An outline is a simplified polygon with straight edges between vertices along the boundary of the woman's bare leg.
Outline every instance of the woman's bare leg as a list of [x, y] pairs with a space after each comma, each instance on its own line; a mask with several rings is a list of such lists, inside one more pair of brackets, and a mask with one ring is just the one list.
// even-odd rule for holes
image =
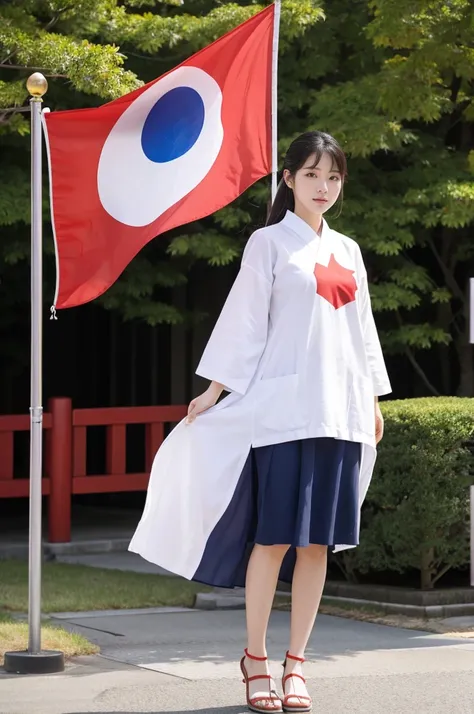
[[[297, 559], [293, 578], [292, 593], [291, 629], [289, 653], [296, 657], [304, 658], [306, 646], [313, 628], [320, 602], [326, 577], [327, 567], [327, 546], [314, 545], [297, 549]], [[299, 700], [297, 695], [308, 696], [306, 688], [302, 680], [296, 677], [288, 679], [285, 686], [285, 694], [296, 694], [295, 698], [291, 697], [288, 703], [294, 706], [308, 703], [304, 700]], [[302, 674], [302, 666], [299, 662], [288, 659], [285, 669], [284, 675], [292, 673]]]
[[[283, 559], [289, 547], [285, 545], [262, 546], [257, 544], [254, 548], [248, 566], [246, 580], [246, 608], [248, 647], [248, 652], [257, 657], [266, 657], [266, 635], [279, 573]], [[250, 683], [250, 695], [252, 699], [261, 697], [263, 701], [257, 701], [259, 707], [265, 704], [265, 697], [269, 697], [269, 689], [264, 680], [257, 680]], [[245, 666], [250, 677], [260, 674], [269, 674], [268, 662], [259, 662], [246, 658]], [[268, 711], [272, 711], [276, 707], [268, 701]]]

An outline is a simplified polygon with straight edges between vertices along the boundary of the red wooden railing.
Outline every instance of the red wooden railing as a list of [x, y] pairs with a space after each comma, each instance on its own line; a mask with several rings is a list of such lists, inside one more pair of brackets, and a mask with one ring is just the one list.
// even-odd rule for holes
[[[146, 490], [153, 458], [165, 435], [165, 425], [178, 422], [186, 415], [187, 406], [128, 407], [73, 410], [71, 400], [67, 398], [55, 398], [50, 400], [43, 421], [45, 433], [45, 465], [43, 479], [43, 494], [49, 496], [48, 511], [48, 536], [50, 542], [69, 542], [71, 537], [71, 500], [73, 494], [83, 494], [134, 491]], [[0, 416], [0, 498], [25, 497], [29, 495], [29, 479], [15, 477], [14, 466], [14, 433], [30, 430], [30, 417], [21, 415], [17, 416]], [[145, 424], [145, 473], [126, 473], [126, 427], [131, 424]], [[87, 445], [88, 427], [102, 426], [106, 428], [106, 474], [92, 475], [87, 473]]]
[[[25, 497], [29, 495], [29, 479], [23, 478], [14, 478], [14, 433], [19, 432], [26, 432], [30, 430], [30, 417], [25, 415], [5, 416], [0, 416], [0, 498], [11, 497]], [[52, 429], [52, 419], [51, 414], [44, 414], [43, 426], [47, 435]], [[48, 479], [43, 479], [43, 494], [48, 495], [50, 488], [50, 484]]]

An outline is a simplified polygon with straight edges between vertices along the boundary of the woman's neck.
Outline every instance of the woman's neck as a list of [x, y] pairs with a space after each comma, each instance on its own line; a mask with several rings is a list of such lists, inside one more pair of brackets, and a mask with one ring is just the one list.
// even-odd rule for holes
[[308, 224], [315, 232], [319, 234], [322, 227], [322, 214], [318, 214], [308, 211], [303, 207], [296, 204], [294, 212], [297, 216]]

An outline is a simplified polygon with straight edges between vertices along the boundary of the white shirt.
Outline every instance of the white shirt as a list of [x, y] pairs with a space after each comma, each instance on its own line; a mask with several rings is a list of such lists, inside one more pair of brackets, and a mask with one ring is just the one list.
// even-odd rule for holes
[[207, 345], [197, 370], [198, 375], [225, 385], [226, 389], [253, 401], [253, 445], [257, 446], [295, 439], [326, 436], [371, 444], [375, 444], [374, 397], [389, 393], [391, 389], [372, 313], [366, 273], [360, 249], [355, 241], [329, 228], [325, 221], [320, 236], [304, 221], [289, 210], [282, 222], [256, 231], [247, 243], [240, 270]]

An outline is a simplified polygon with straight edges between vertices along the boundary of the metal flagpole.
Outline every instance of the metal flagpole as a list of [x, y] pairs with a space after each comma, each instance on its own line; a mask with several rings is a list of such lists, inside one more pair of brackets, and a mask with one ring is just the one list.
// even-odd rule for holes
[[279, 49], [280, 22], [281, 14], [281, 0], [275, 0], [273, 44], [272, 65], [272, 205], [275, 199], [277, 191], [278, 155], [278, 71]]
[[27, 651], [6, 652], [4, 666], [7, 671], [22, 674], [43, 674], [64, 671], [64, 656], [62, 652], [41, 650], [41, 571], [42, 549], [42, 448], [43, 426], [42, 389], [42, 312], [43, 308], [42, 287], [42, 129], [41, 125], [42, 105], [42, 98], [48, 87], [46, 78], [41, 73], [35, 73], [27, 80], [27, 88], [30, 94], [31, 126], [31, 364], [30, 453], [29, 580], [29, 638]]

